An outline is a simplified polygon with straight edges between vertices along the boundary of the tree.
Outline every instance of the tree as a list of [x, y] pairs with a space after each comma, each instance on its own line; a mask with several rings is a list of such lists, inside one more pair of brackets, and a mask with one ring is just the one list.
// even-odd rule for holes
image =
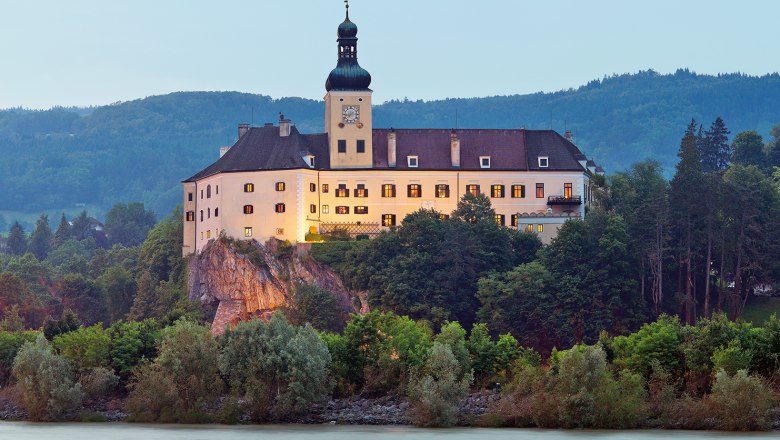
[[334, 294], [326, 290], [315, 285], [307, 284], [300, 284], [295, 289], [293, 297], [289, 300], [290, 305], [286, 312], [287, 316], [294, 325], [302, 325], [309, 323], [315, 328], [321, 331], [342, 332], [344, 325], [344, 320], [342, 317], [342, 310]]
[[27, 249], [27, 238], [21, 225], [16, 221], [11, 227], [7, 241], [8, 254], [19, 256], [24, 254]]
[[131, 309], [136, 291], [136, 284], [130, 272], [120, 265], [116, 265], [105, 270], [96, 281], [107, 301], [107, 306], [109, 318], [111, 322], [117, 321], [125, 318]]
[[765, 153], [767, 165], [768, 170], [771, 171], [772, 167], [780, 167], [780, 124], [776, 124], [771, 130], [771, 135], [775, 138], [768, 142], [765, 147]]
[[72, 224], [70, 230], [70, 235], [74, 240], [79, 241], [87, 239], [92, 237], [91, 223], [86, 211], [82, 211], [77, 217], [72, 220]]
[[52, 232], [50, 226], [49, 227], [48, 215], [42, 213], [36, 223], [36, 227], [31, 236], [28, 247], [28, 251], [32, 253], [39, 260], [44, 260], [48, 255], [52, 246]]
[[458, 203], [456, 209], [452, 214], [452, 218], [460, 221], [472, 223], [481, 222], [490, 222], [495, 223], [495, 210], [492, 208], [490, 200], [485, 194], [480, 192], [475, 195], [467, 191]]
[[111, 366], [123, 380], [128, 379], [133, 369], [145, 361], [151, 362], [158, 356], [157, 346], [161, 338], [161, 332], [159, 324], [153, 320], [146, 320], [141, 322], [135, 321], [118, 321], [111, 325], [107, 331], [110, 337], [109, 348], [109, 355]]
[[72, 234], [71, 227], [69, 223], [66, 218], [64, 213], [62, 213], [59, 223], [53, 238], [53, 247], [57, 247], [66, 241], [72, 238]]
[[705, 132], [704, 137], [703, 144], [699, 146], [701, 165], [703, 172], [707, 173], [721, 170], [725, 170], [728, 166], [731, 156], [731, 148], [728, 142], [728, 134], [730, 134], [722, 118], [718, 116], [709, 129]]
[[61, 334], [55, 337], [52, 342], [53, 347], [64, 357], [83, 370], [99, 367], [105, 367], [109, 366], [109, 350], [110, 338], [108, 332], [102, 329], [102, 324], [96, 324], [89, 327], [82, 327], [73, 331]]
[[127, 247], [136, 246], [145, 240], [149, 231], [156, 224], [156, 219], [153, 212], [145, 210], [143, 203], [133, 202], [126, 205], [121, 203], [115, 204], [110, 211], [106, 214], [105, 229], [108, 237], [111, 244], [120, 244]]
[[764, 145], [763, 138], [755, 131], [745, 131], [737, 134], [732, 141], [731, 147], [733, 151], [732, 162], [736, 164], [745, 165], [754, 165], [760, 167], [766, 166], [766, 159], [764, 155]]
[[64, 307], [74, 311], [81, 320], [87, 325], [92, 325], [98, 322], [105, 321], [106, 313], [106, 301], [101, 291], [93, 281], [80, 274], [67, 274], [60, 281], [57, 289], [57, 293]]
[[430, 426], [445, 427], [454, 425], [456, 421], [457, 411], [461, 401], [465, 398], [472, 380], [472, 376], [470, 372], [464, 374], [459, 363], [448, 346], [439, 342], [434, 342], [428, 353], [424, 371], [410, 382], [408, 393], [412, 407], [412, 421], [419, 426]]

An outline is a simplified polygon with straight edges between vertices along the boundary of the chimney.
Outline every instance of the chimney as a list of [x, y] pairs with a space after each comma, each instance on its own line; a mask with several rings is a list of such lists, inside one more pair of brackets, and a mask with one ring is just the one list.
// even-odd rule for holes
[[228, 146], [222, 146], [224, 147], [220, 147], [220, 158], [224, 156], [228, 151], [231, 148]]
[[287, 137], [290, 135], [291, 129], [291, 120], [289, 119], [285, 119], [283, 114], [281, 113], [278, 115], [280, 116], [279, 125], [279, 133], [280, 137]]
[[460, 139], [453, 129], [450, 136], [451, 142], [451, 161], [453, 167], [460, 167]]
[[391, 128], [387, 135], [388, 143], [388, 167], [396, 167], [396, 134], [393, 128]]
[[248, 124], [239, 124], [238, 127], [238, 135], [239, 139], [245, 134], [249, 131], [250, 125]]
[[564, 137], [566, 140], [572, 143], [573, 143], [573, 136], [571, 130], [566, 129], [568, 130], [565, 131]]

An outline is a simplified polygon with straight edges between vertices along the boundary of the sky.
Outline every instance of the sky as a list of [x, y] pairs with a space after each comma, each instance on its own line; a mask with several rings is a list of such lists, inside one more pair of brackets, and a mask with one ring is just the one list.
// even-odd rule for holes
[[[685, 67], [702, 74], [741, 72], [757, 76], [778, 71], [780, 1], [663, 0], [641, 1], [613, 0], [350, 0], [350, 18], [359, 26], [358, 60], [373, 76], [374, 104], [393, 99], [423, 100], [548, 92], [577, 87], [602, 76], [651, 69], [666, 74]], [[102, 105], [179, 91], [237, 91], [283, 97], [323, 98], [325, 78], [336, 63], [336, 29], [344, 16], [343, 0], [0, 0], [0, 108]]]

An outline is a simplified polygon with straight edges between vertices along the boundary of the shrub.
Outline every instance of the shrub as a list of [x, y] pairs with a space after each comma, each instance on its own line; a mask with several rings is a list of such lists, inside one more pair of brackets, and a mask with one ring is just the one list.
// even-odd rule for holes
[[41, 334], [32, 342], [27, 342], [19, 351], [14, 361], [13, 368], [13, 375], [17, 382], [17, 387], [20, 392], [24, 406], [31, 420], [63, 420], [81, 406], [83, 393], [79, 384], [74, 384], [72, 369], [70, 364], [65, 358], [54, 353], [45, 337]]
[[711, 358], [712, 364], [715, 371], [723, 370], [727, 373], [731, 375], [735, 374], [738, 370], [748, 370], [751, 364], [752, 358], [752, 353], [748, 350], [743, 349], [740, 343], [737, 339], [732, 339], [726, 347], [721, 347], [715, 350]]
[[771, 429], [771, 422], [769, 415], [773, 400], [772, 391], [760, 378], [748, 375], [746, 370], [739, 370], [734, 375], [730, 375], [721, 369], [716, 374], [710, 397], [714, 414], [718, 417], [718, 428], [726, 430], [766, 430]]
[[150, 319], [142, 322], [133, 321], [127, 322], [120, 321], [116, 322], [107, 330], [110, 339], [109, 352], [110, 364], [117, 374], [124, 380], [129, 378], [133, 368], [145, 360], [152, 361], [157, 357], [157, 344], [162, 335], [156, 320]]
[[36, 332], [10, 332], [0, 331], [0, 387], [4, 386], [10, 378], [14, 360], [18, 352], [25, 343], [34, 341], [37, 334]]
[[76, 330], [56, 336], [52, 342], [52, 344], [58, 351], [63, 356], [81, 369], [86, 369], [109, 366], [109, 345], [110, 339], [108, 333], [103, 330], [101, 322], [89, 327], [82, 327]]
[[457, 413], [460, 403], [467, 394], [473, 377], [471, 373], [461, 375], [461, 365], [453, 354], [449, 346], [437, 341], [433, 345], [429, 351], [423, 372], [411, 380], [409, 386], [409, 396], [411, 404], [411, 416], [413, 423], [419, 426], [435, 426], [444, 427], [454, 425], [457, 419]]
[[95, 400], [109, 396], [113, 393], [119, 382], [119, 377], [115, 375], [113, 371], [109, 369], [101, 367], [96, 367], [82, 373], [79, 379], [80, 384], [85, 396], [89, 400]]
[[82, 323], [74, 312], [70, 310], [65, 310], [61, 318], [56, 320], [50, 316], [45, 319], [43, 326], [43, 333], [48, 341], [52, 341], [55, 336], [76, 330], [81, 327]]

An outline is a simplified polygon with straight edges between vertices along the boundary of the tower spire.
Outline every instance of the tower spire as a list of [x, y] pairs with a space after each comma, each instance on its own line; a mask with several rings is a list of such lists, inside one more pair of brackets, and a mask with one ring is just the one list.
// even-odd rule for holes
[[370, 74], [358, 64], [357, 57], [357, 44], [358, 40], [357, 36], [358, 28], [349, 18], [349, 0], [344, 0], [345, 5], [346, 17], [344, 21], [340, 24], [337, 31], [338, 53], [337, 66], [330, 74], [326, 83], [326, 90], [366, 90], [370, 84], [371, 78]]
[[346, 19], [349, 20], [349, 0], [344, 0], [346, 11]]

